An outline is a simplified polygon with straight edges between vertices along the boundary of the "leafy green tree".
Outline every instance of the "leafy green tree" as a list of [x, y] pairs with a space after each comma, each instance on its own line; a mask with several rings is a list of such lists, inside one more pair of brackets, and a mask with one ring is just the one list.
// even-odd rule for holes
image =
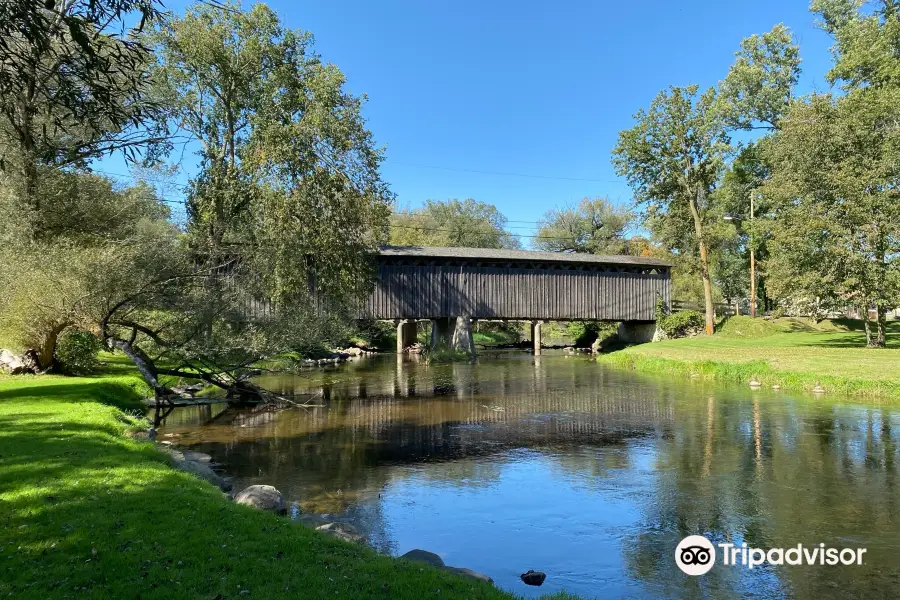
[[900, 53], [900, 7], [895, 0], [813, 0], [810, 9], [820, 15], [820, 26], [834, 38], [832, 49], [834, 64], [827, 76], [831, 83], [840, 82], [846, 91], [867, 86], [880, 87], [885, 86], [896, 87], [900, 81], [900, 62], [897, 58]]
[[787, 110], [800, 75], [800, 64], [799, 47], [795, 44], [788, 28], [779, 23], [770, 31], [760, 35], [753, 35], [743, 40], [735, 59], [720, 87], [719, 97], [728, 126], [737, 129], [777, 129], [779, 121]]
[[139, 35], [146, 22], [156, 17], [160, 4], [155, 0], [75, 0], [36, 2], [29, 0], [7, 0], [0, 4], [0, 171], [19, 176], [7, 182], [20, 185], [23, 208], [39, 209], [39, 171], [41, 166], [62, 167], [83, 166], [93, 159], [115, 151], [124, 151], [127, 157], [134, 158], [152, 142], [161, 142], [165, 137], [158, 129], [155, 104], [147, 96], [146, 67], [148, 52]]
[[667, 247], [679, 252], [697, 254], [704, 291], [707, 335], [713, 334], [715, 319], [707, 232], [711, 219], [712, 195], [721, 176], [730, 147], [721, 112], [718, 108], [716, 91], [712, 89], [698, 95], [698, 86], [672, 87], [657, 96], [646, 111], [642, 109], [635, 114], [636, 126], [620, 133], [612, 158], [617, 173], [626, 177], [638, 203], [646, 208], [646, 222], [652, 233]]
[[540, 250], [559, 252], [579, 252], [597, 254], [632, 254], [640, 251], [640, 248], [631, 248], [627, 235], [634, 223], [635, 216], [631, 211], [615, 205], [606, 198], [584, 199], [579, 202], [576, 207], [549, 210], [538, 223], [538, 229], [534, 244]]
[[[45, 225], [40, 236], [33, 237], [27, 227], [27, 218], [19, 210], [20, 199], [13, 185], [0, 185], [0, 217], [0, 240], [4, 248], [0, 262], [0, 317], [5, 337], [22, 349], [34, 349], [39, 367], [44, 370], [54, 368], [58, 336], [68, 328], [97, 331], [98, 322], [95, 318], [97, 298], [91, 281], [116, 278], [112, 265], [101, 262], [103, 256], [132, 257], [132, 241], [139, 233], [150, 228], [175, 236], [175, 228], [167, 222], [168, 211], [145, 185], [118, 190], [106, 179], [95, 175], [54, 170], [44, 167], [41, 174], [39, 217]], [[125, 272], [131, 271], [127, 265], [116, 263], [115, 269]], [[150, 254], [156, 251], [149, 243], [144, 249]]]
[[[788, 28], [780, 24], [767, 33], [751, 36], [743, 40], [734, 62], [720, 86], [720, 104], [728, 127], [732, 129], [777, 131], [781, 119], [789, 107], [800, 73], [799, 47], [794, 43]], [[740, 285], [749, 282], [750, 315], [756, 316], [758, 273], [757, 264], [766, 257], [766, 237], [763, 230], [764, 220], [756, 218], [767, 215], [771, 203], [759, 192], [770, 171], [758, 147], [767, 140], [763, 138], [742, 145], [735, 159], [729, 164], [718, 194], [718, 203], [724, 216], [734, 227], [737, 244], [726, 238], [716, 251], [717, 279], [726, 298], [737, 298]], [[736, 252], [749, 258], [750, 276], [746, 277], [735, 270], [738, 264]]]
[[261, 298], [287, 308], [314, 301], [313, 295], [328, 293], [333, 307], [353, 300], [369, 284], [369, 253], [386, 240], [392, 195], [377, 171], [383, 158], [361, 116], [362, 100], [346, 92], [343, 73], [313, 52], [311, 34], [284, 28], [275, 12], [259, 3], [244, 12], [236, 2], [222, 8], [200, 3], [189, 9], [184, 17], [173, 17], [160, 24], [155, 36], [158, 60], [154, 73], [158, 96], [167, 100], [169, 122], [189, 132], [200, 144], [201, 169], [188, 192], [189, 230], [194, 248], [214, 266], [239, 252], [243, 269], [252, 270], [261, 284]]
[[[769, 269], [772, 286], [783, 296], [815, 298], [834, 295], [847, 303], [859, 305], [865, 314], [867, 345], [879, 347], [885, 345], [885, 312], [898, 304], [900, 292], [900, 193], [897, 186], [900, 176], [897, 160], [900, 137], [896, 125], [900, 103], [900, 88], [870, 87], [853, 90], [845, 96], [814, 95], [806, 102], [796, 102], [782, 122], [781, 130], [765, 151], [774, 171], [764, 187], [765, 193], [776, 201], [777, 216], [772, 225], [772, 250]], [[868, 307], [874, 307], [877, 315], [873, 326], [868, 317]]]
[[517, 237], [505, 230], [507, 219], [495, 206], [469, 198], [463, 201], [455, 199], [444, 201], [427, 200], [422, 208], [411, 210], [404, 210], [391, 216], [390, 243], [394, 245], [410, 245], [452, 247], [497, 248], [517, 249], [521, 246]]

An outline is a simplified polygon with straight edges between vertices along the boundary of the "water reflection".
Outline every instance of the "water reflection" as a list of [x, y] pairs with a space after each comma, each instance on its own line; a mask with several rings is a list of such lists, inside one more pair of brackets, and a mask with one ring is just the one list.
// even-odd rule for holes
[[[519, 582], [516, 574], [533, 567], [550, 575], [541, 592], [565, 589], [589, 597], [881, 597], [891, 595], [900, 573], [895, 551], [900, 541], [896, 492], [897, 412], [749, 390], [647, 378], [603, 368], [581, 357], [509, 355], [482, 359], [478, 364], [426, 365], [409, 361], [373, 360], [302, 376], [270, 378], [262, 383], [283, 392], [314, 394], [322, 406], [307, 409], [240, 411], [215, 407], [183, 409], [170, 416], [163, 433], [177, 434], [182, 443], [212, 454], [241, 485], [271, 483], [307, 511], [341, 513], [362, 527], [376, 547], [400, 553], [419, 546], [440, 553], [447, 562], [489, 573], [499, 585], [523, 594], [537, 593]], [[757, 568], [752, 571], [719, 566], [701, 578], [687, 578], [673, 564], [674, 547], [683, 536], [701, 532], [714, 540], [763, 547], [827, 544], [869, 548], [864, 566]]]

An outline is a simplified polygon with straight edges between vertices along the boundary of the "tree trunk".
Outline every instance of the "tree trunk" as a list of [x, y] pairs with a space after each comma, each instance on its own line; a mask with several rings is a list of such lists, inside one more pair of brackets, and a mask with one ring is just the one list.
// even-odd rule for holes
[[110, 339], [109, 342], [112, 346], [119, 349], [129, 357], [145, 380], [153, 389], [157, 400], [168, 392], [164, 386], [160, 384], [156, 367], [152, 360], [144, 352], [127, 341], [115, 339]]
[[41, 371], [46, 371], [50, 370], [56, 366], [55, 352], [60, 334], [70, 323], [64, 323], [53, 327], [45, 336], [39, 348], [35, 349], [38, 366]]
[[702, 221], [699, 212], [699, 208], [700, 200], [705, 198], [706, 194], [705, 190], [700, 189], [695, 197], [690, 197], [689, 204], [694, 223], [695, 233], [698, 241], [701, 267], [701, 275], [703, 280], [705, 305], [705, 334], [710, 335], [714, 334], [715, 320], [715, 316], [709, 267], [708, 253], [703, 233]]
[[876, 336], [873, 344], [871, 344], [872, 347], [883, 348], [886, 346], [885, 332], [886, 324], [886, 316], [884, 307], [880, 303], [876, 305]]

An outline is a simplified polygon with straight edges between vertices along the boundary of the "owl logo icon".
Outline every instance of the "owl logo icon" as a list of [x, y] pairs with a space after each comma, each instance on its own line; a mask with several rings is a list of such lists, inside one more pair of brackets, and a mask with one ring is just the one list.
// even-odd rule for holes
[[707, 538], [697, 535], [693, 535], [685, 538], [677, 545], [675, 552], [675, 561], [677, 565], [686, 575], [697, 576], [707, 573], [715, 564], [715, 549], [713, 545]]

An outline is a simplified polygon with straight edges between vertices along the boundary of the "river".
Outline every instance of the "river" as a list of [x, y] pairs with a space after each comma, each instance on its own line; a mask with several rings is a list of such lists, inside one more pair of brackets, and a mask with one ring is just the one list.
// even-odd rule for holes
[[[649, 377], [602, 366], [583, 356], [484, 353], [476, 364], [432, 365], [392, 356], [359, 360], [330, 369], [263, 377], [259, 383], [283, 393], [317, 393], [316, 407], [275, 411], [194, 407], [175, 410], [160, 432], [180, 445], [207, 453], [234, 479], [235, 489], [257, 483], [274, 485], [304, 512], [336, 514], [362, 531], [374, 548], [397, 555], [418, 547], [439, 554], [447, 564], [486, 573], [499, 586], [526, 597], [563, 590], [588, 598], [894, 598], [900, 582], [900, 409], [698, 381]], [[800, 545], [866, 548], [863, 565], [734, 567], [717, 564], [706, 576], [685, 576], [674, 563], [674, 549], [688, 534], [703, 534], [715, 544], [726, 542], [766, 549]], [[525, 586], [517, 576], [530, 568], [548, 573], [541, 588]]]

